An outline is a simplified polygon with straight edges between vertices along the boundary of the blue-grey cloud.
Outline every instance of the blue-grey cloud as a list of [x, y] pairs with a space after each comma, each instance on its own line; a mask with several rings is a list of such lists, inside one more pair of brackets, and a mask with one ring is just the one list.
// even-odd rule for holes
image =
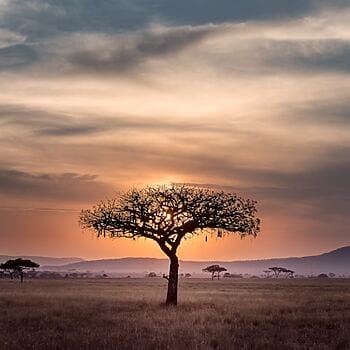
[[5, 3], [4, 15], [0, 17], [0, 26], [14, 30], [19, 30], [27, 35], [32, 39], [45, 37], [59, 33], [96, 31], [101, 32], [119, 32], [125, 30], [131, 30], [143, 28], [154, 21], [158, 21], [175, 25], [184, 24], [198, 25], [208, 23], [237, 22], [256, 20], [278, 20], [289, 18], [306, 16], [325, 6], [335, 8], [349, 6], [348, 1], [342, 0], [335, 0], [331, 2], [324, 0], [243, 0], [236, 1], [222, 0], [214, 2], [210, 0], [128, 0], [105, 0], [98, 3], [92, 0], [63, 0], [59, 1], [51, 0], [12, 0]]
[[275, 40], [265, 44], [260, 44], [257, 49], [265, 58], [262, 59], [263, 63], [284, 71], [292, 69], [297, 70], [301, 70], [305, 72], [330, 71], [337, 71], [350, 72], [350, 40], [328, 39], [322, 40], [301, 40], [299, 41]]
[[16, 69], [27, 66], [31, 64], [37, 60], [38, 56], [37, 52], [34, 49], [27, 45], [21, 44], [16, 44], [18, 45], [8, 46], [0, 49], [0, 70]]
[[116, 72], [118, 73], [127, 72], [152, 58], [163, 57], [175, 53], [177, 54], [189, 46], [193, 46], [199, 43], [205, 38], [217, 32], [217, 28], [212, 26], [194, 27], [189, 26], [170, 29], [159, 32], [146, 31], [140, 34], [129, 43], [116, 48], [107, 46], [102, 50], [91, 49], [78, 51], [73, 54], [67, 59], [70, 65], [77, 67], [86, 72]]
[[[329, 165], [324, 165], [306, 170], [286, 173], [278, 170], [264, 170], [251, 168], [247, 169], [231, 166], [231, 177], [236, 180], [249, 179], [257, 185], [248, 187], [242, 186], [226, 186], [210, 184], [194, 184], [200, 186], [219, 189], [234, 192], [251, 197], [258, 200], [262, 208], [267, 212], [273, 211], [286, 213], [292, 216], [296, 214], [301, 216], [310, 217], [321, 221], [336, 217], [343, 219], [347, 219], [350, 215], [350, 188], [348, 185], [348, 180], [350, 176], [350, 162], [344, 161]], [[216, 164], [215, 166], [218, 173], [223, 170], [226, 172], [227, 166], [220, 168], [220, 164]]]
[[0, 105], [0, 125], [4, 126], [14, 126], [20, 131], [30, 132], [33, 136], [50, 137], [69, 137], [90, 136], [95, 134], [106, 133], [113, 131], [159, 132], [179, 133], [194, 132], [201, 132], [205, 131], [210, 132], [223, 132], [227, 131], [225, 127], [216, 126], [197, 122], [189, 121], [179, 123], [178, 121], [160, 117], [139, 118], [128, 116], [113, 115], [100, 117], [95, 116], [73, 115], [69, 115], [61, 113], [55, 113], [22, 105]]
[[[315, 39], [293, 38], [289, 39], [281, 38], [267, 38], [263, 35], [260, 37], [258, 32], [260, 28], [256, 28], [256, 37], [239, 40], [239, 36], [235, 35], [231, 38], [227, 40], [227, 46], [220, 52], [209, 52], [199, 57], [199, 60], [212, 67], [225, 73], [247, 75], [274, 75], [302, 73], [303, 74], [313, 74], [339, 72], [350, 73], [350, 40], [346, 39], [337, 39], [321, 38]], [[244, 29], [242, 33], [244, 36]]]
[[[149, 1], [141, 0], [107, 0], [97, 4], [91, 0], [78, 1], [30, 0], [14, 0], [3, 3], [3, 13], [0, 17], [0, 26], [27, 39], [21, 44], [0, 49], [0, 70], [29, 65], [38, 60], [53, 61], [55, 70], [64, 73], [68, 67], [69, 74], [76, 71], [90, 73], [126, 73], [139, 66], [150, 58], [165, 58], [172, 54], [177, 54], [188, 47], [195, 45], [212, 33], [216, 33], [220, 30], [209, 24], [236, 23], [248, 21], [275, 21], [281, 23], [297, 17], [313, 16], [326, 7], [331, 9], [350, 8], [347, 1], [339, 0], [330, 2], [323, 0], [258, 0], [242, 1], [220, 0], [219, 2], [190, 0], [186, 1], [154, 0]], [[293, 69], [316, 73], [325, 70], [349, 71], [350, 43], [345, 40], [330, 39], [316, 40], [275, 40], [258, 38], [254, 40], [245, 40], [245, 48], [236, 47], [236, 42], [228, 43], [233, 48], [225, 53], [218, 53], [212, 64], [228, 71], [251, 74], [264, 73], [270, 74]], [[47, 52], [45, 46], [57, 37], [78, 34], [98, 33], [116, 38], [126, 32], [136, 32], [140, 33], [136, 40], [124, 40], [118, 46], [110, 42], [104, 47], [84, 47], [83, 43], [76, 42], [74, 50], [67, 53], [59, 49]], [[160, 33], [150, 30], [150, 24], [162, 23], [173, 29]], [[62, 45], [69, 48], [69, 42]], [[259, 58], [259, 63], [251, 58]], [[43, 69], [41, 63], [37, 69]], [[60, 63], [54, 62], [57, 57]], [[247, 58], [241, 59], [240, 54]]]
[[37, 200], [43, 199], [60, 201], [73, 202], [95, 201], [107, 195], [113, 194], [113, 187], [97, 180], [97, 175], [84, 175], [72, 173], [64, 173], [60, 174], [48, 173], [35, 173], [20, 171], [12, 169], [0, 169], [0, 195], [4, 198], [9, 197], [13, 198]]

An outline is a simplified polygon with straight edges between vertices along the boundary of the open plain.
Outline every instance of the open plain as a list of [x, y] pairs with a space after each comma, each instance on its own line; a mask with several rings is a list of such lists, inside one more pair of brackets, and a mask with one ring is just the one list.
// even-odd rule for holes
[[340, 279], [292, 279], [288, 280], [246, 279], [211, 281], [202, 279], [180, 279], [179, 304], [176, 308], [163, 306], [166, 290], [166, 281], [160, 278], [129, 279], [83, 280], [28, 280], [21, 284], [16, 280], [0, 280], [0, 350], [29, 349], [33, 350], [104, 349], [250, 349], [350, 349], [350, 280]]

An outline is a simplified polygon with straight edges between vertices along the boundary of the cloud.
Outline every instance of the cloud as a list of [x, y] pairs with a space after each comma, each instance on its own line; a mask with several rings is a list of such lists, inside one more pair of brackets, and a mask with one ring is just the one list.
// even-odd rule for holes
[[350, 119], [350, 97], [346, 91], [337, 93], [335, 97], [330, 96], [322, 98], [317, 97], [313, 97], [309, 100], [295, 106], [283, 105], [277, 113], [285, 116], [285, 122], [288, 123], [293, 120], [300, 124], [305, 125], [316, 124], [320, 126], [324, 125], [329, 128], [338, 129], [343, 127], [345, 128], [349, 127]]
[[[296, 215], [311, 218], [315, 220], [333, 219], [331, 220], [347, 219], [350, 214], [349, 203], [350, 205], [350, 189], [348, 185], [348, 179], [350, 175], [350, 162], [346, 161], [327, 165], [325, 164], [321, 167], [314, 167], [308, 170], [287, 173], [276, 170], [249, 169], [231, 168], [232, 177], [236, 179], [248, 179], [256, 184], [251, 186], [239, 185], [233, 186], [229, 185], [205, 184], [192, 184], [226, 191], [235, 192], [241, 195], [250, 197], [258, 200], [265, 213], [283, 213], [292, 216]], [[220, 173], [220, 168], [216, 168]]]
[[25, 36], [22, 35], [16, 32], [0, 28], [0, 49], [5, 48], [11, 46], [22, 44], [25, 40]]
[[221, 31], [221, 35], [211, 37], [205, 44], [194, 49], [191, 53], [198, 58], [198, 63], [217, 71], [221, 71], [225, 74], [253, 76], [258, 75], [271, 75], [318, 74], [337, 72], [349, 73], [350, 41], [350, 28], [347, 23], [348, 19], [344, 19], [344, 25], [337, 29], [332, 20], [329, 24], [331, 29], [325, 29], [321, 26], [325, 24], [321, 19], [319, 23], [316, 19], [305, 19], [274, 23], [250, 23], [239, 25], [228, 24], [218, 26], [217, 31]]
[[239, 0], [235, 1], [223, 0], [216, 2], [209, 0], [179, 0], [175, 2], [171, 0], [153, 0], [149, 1], [141, 0], [106, 0], [97, 4], [92, 0], [62, 0], [58, 2], [54, 0], [1, 0], [0, 27], [16, 30], [20, 28], [31, 40], [56, 35], [60, 33], [87, 32], [115, 33], [122, 31], [127, 31], [145, 28], [151, 23], [157, 22], [173, 25], [199, 25], [211, 23], [280, 20], [283, 19], [309, 16], [324, 7], [336, 9], [346, 7], [349, 3], [345, 0], [335, 0], [331, 2], [324, 0]]
[[27, 66], [31, 64], [37, 60], [38, 56], [35, 50], [26, 45], [22, 45], [18, 45], [8, 46], [4, 48], [0, 48], [0, 70], [4, 70], [18, 68]]
[[318, 0], [295, 1], [255, 0], [246, 2], [225, 0], [219, 5], [206, 0], [199, 4], [194, 1], [191, 7], [188, 1], [177, 2], [153, 0], [151, 6], [142, 0], [128, 2], [107, 0], [97, 7], [91, 0], [85, 0], [83, 4], [77, 1], [64, 1], [60, 2], [37, 0], [3, 2], [3, 14], [0, 18], [0, 24], [4, 29], [0, 34], [0, 42], [7, 42], [0, 60], [0, 68], [4, 70], [26, 65], [37, 74], [101, 74], [105, 73], [117, 75], [148, 72], [150, 68], [153, 74], [159, 69], [186, 67], [191, 70], [199, 64], [205, 70], [221, 71], [225, 74], [241, 75], [303, 73], [316, 74], [329, 71], [349, 72], [350, 48], [349, 7], [345, 1], [334, 1], [331, 6], [328, 1]]
[[67, 137], [90, 136], [94, 134], [107, 133], [125, 130], [137, 132], [157, 132], [161, 131], [166, 132], [195, 132], [217, 130], [220, 128], [197, 122], [188, 121], [184, 121], [186, 125], [186, 131], [183, 130], [184, 125], [175, 120], [168, 120], [162, 117], [154, 118], [138, 118], [134, 116], [118, 116], [120, 115], [98, 117], [95, 115], [72, 115], [52, 112], [23, 105], [0, 105], [0, 121], [3, 127], [15, 127], [17, 131], [21, 131], [30, 132], [34, 135], [44, 137]]
[[96, 47], [73, 53], [68, 59], [68, 62], [74, 66], [78, 66], [85, 70], [101, 72], [106, 71], [113, 72], [120, 72], [127, 71], [143, 63], [149, 59], [166, 56], [174, 53], [178, 53], [201, 42], [205, 38], [215, 33], [216, 29], [213, 25], [199, 27], [191, 27], [163, 28], [159, 27], [152, 30], [140, 33], [135, 33], [127, 38], [129, 40], [122, 40], [107, 43], [103, 50], [96, 50]]
[[13, 53], [14, 64], [19, 61], [31, 63], [37, 60], [37, 65], [33, 67], [35, 72], [40, 74], [52, 73], [58, 69], [60, 74], [93, 74], [101, 76], [105, 73], [122, 76], [138, 73], [139, 78], [145, 73], [152, 78], [160, 70], [174, 69], [193, 70], [201, 68], [205, 71], [210, 70], [225, 74], [251, 76], [255, 75], [320, 74], [328, 72], [349, 72], [350, 40], [350, 28], [344, 20], [344, 25], [337, 28], [332, 16], [324, 18], [322, 14], [317, 17], [310, 19], [287, 20], [283, 22], [273, 22], [236, 24], [234, 23], [208, 24], [196, 26], [153, 26], [141, 31], [137, 30], [125, 33], [115, 33], [79, 32], [69, 35], [60, 35], [41, 42], [33, 49], [25, 45]]
[[287, 40], [274, 40], [257, 43], [253, 45], [259, 53], [262, 69], [271, 68], [268, 70], [279, 70], [284, 73], [291, 70], [300, 71], [304, 73], [309, 73], [331, 71], [350, 72], [350, 40], [331, 39], [315, 40], [305, 40], [295, 41]]
[[35, 61], [37, 57], [36, 51], [32, 48], [29, 45], [25, 44], [26, 36], [14, 31], [4, 29], [0, 27], [0, 71], [6, 69], [15, 68], [19, 68], [22, 66], [28, 65]]
[[98, 181], [96, 175], [83, 175], [72, 173], [55, 174], [51, 173], [35, 173], [20, 171], [12, 169], [0, 169], [0, 192], [3, 197], [30, 198], [34, 201], [39, 199], [70, 202], [78, 202], [95, 201], [102, 198], [108, 194], [113, 193], [112, 187], [108, 185]]
[[54, 208], [46, 207], [33, 207], [13, 206], [0, 206], [0, 211], [17, 212], [29, 212], [50, 213], [78, 213], [81, 211], [76, 209], [62, 208], [58, 208], [52, 207]]

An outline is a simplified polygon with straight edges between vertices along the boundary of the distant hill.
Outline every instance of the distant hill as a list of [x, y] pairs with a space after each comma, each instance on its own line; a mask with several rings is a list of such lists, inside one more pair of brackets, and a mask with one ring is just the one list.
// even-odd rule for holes
[[[255, 275], [260, 275], [263, 271], [272, 266], [281, 266], [293, 270], [298, 274], [308, 275], [334, 272], [332, 273], [350, 275], [350, 245], [321, 255], [301, 257], [279, 258], [259, 260], [239, 261], [180, 261], [180, 272], [187, 272], [197, 274], [203, 274], [202, 269], [209, 265], [216, 264], [223, 265], [230, 273], [245, 273]], [[109, 259], [85, 261], [81, 261], [58, 266], [42, 266], [43, 269], [55, 271], [65, 271], [74, 270], [79, 271], [102, 272], [124, 274], [145, 274], [146, 272], [153, 271], [157, 273], [167, 272], [169, 263], [167, 259], [143, 258], [122, 258], [120, 259]]]
[[83, 259], [75, 257], [61, 258], [50, 257], [34, 256], [18, 256], [0, 255], [0, 263], [2, 263], [10, 259], [14, 259], [18, 258], [29, 259], [37, 263], [42, 266], [43, 265], [51, 265], [60, 266], [84, 261]]

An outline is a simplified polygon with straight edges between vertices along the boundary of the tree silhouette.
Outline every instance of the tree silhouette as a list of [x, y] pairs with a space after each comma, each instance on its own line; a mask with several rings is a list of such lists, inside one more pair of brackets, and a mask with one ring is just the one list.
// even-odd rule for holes
[[277, 278], [278, 278], [281, 272], [283, 272], [284, 268], [275, 266], [276, 267], [269, 267], [269, 271], [270, 269], [274, 274], [276, 279]]
[[[295, 271], [288, 269], [287, 269], [283, 267], [270, 267], [269, 270], [271, 270], [274, 274], [276, 279], [277, 278], [279, 277], [281, 273], [285, 273], [285, 277], [293, 278], [294, 276]], [[263, 271], [267, 273], [269, 271]]]
[[227, 270], [227, 269], [218, 265], [211, 265], [203, 269], [204, 272], [208, 272], [212, 274], [212, 281], [214, 278], [216, 272], [218, 280], [219, 280], [220, 276], [220, 272], [228, 271]]
[[214, 191], [202, 188], [174, 184], [172, 185], [160, 185], [152, 186], [141, 189], [133, 189], [121, 194], [117, 198], [101, 202], [89, 210], [82, 210], [80, 217], [80, 223], [83, 228], [95, 231], [98, 236], [108, 236], [112, 238], [129, 238], [134, 239], [142, 237], [154, 240], [168, 257], [170, 261], [168, 280], [168, 285], [166, 305], [177, 305], [178, 273], [179, 263], [177, 255], [177, 250], [182, 240], [190, 238], [204, 230], [220, 230], [220, 234], [225, 233], [235, 232], [243, 236], [251, 235], [256, 236], [259, 231], [259, 220], [256, 216], [256, 201], [241, 198], [234, 194]]
[[151, 272], [147, 274], [147, 277], [152, 278], [157, 277], [157, 274], [155, 272]]
[[19, 274], [21, 283], [23, 282], [24, 274], [24, 270], [29, 269], [33, 269], [39, 267], [40, 265], [28, 259], [17, 258], [19, 259], [9, 260], [4, 263], [0, 265], [0, 269], [2, 269], [9, 272], [12, 280], [14, 272]]

